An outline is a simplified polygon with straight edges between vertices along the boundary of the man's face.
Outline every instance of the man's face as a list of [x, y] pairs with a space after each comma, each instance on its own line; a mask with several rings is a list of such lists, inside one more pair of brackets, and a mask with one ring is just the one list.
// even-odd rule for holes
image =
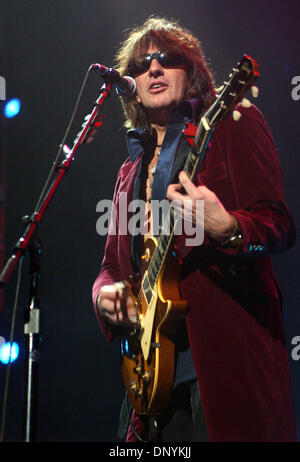
[[[155, 57], [151, 62], [149, 69], [145, 72], [135, 77], [137, 88], [137, 102], [143, 105], [147, 112], [151, 122], [156, 123], [167, 123], [171, 108], [176, 106], [183, 101], [188, 87], [188, 76], [184, 67], [168, 68], [162, 67]], [[159, 49], [153, 45], [148, 48], [148, 53], [154, 53]]]

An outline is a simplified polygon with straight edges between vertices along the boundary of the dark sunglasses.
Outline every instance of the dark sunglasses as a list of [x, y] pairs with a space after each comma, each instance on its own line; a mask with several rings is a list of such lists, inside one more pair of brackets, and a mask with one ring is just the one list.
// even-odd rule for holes
[[134, 77], [147, 71], [149, 68], [153, 59], [156, 59], [162, 67], [174, 67], [182, 65], [186, 61], [185, 57], [181, 54], [177, 52], [173, 51], [156, 51], [158, 52], [142, 55], [132, 60], [128, 67], [128, 74]]

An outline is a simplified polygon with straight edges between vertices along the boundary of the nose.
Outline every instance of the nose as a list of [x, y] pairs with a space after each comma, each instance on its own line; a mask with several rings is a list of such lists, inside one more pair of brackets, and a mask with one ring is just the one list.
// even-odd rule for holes
[[150, 75], [155, 77], [163, 74], [163, 68], [160, 64], [156, 58], [152, 59], [149, 69], [149, 73]]

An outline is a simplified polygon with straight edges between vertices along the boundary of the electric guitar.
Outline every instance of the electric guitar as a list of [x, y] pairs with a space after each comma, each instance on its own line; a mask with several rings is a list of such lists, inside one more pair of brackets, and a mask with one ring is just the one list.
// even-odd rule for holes
[[[139, 415], [157, 415], [165, 409], [173, 386], [175, 353], [175, 340], [176, 328], [185, 315], [187, 308], [187, 303], [180, 298], [179, 288], [180, 266], [173, 255], [174, 233], [176, 225], [176, 217], [174, 211], [171, 207], [170, 212], [165, 218], [158, 238], [149, 238], [145, 243], [141, 264], [141, 280], [138, 290], [132, 293], [139, 318], [139, 325], [128, 334], [121, 338], [121, 363], [123, 379], [127, 393], [132, 405]], [[231, 73], [217, 94], [213, 103], [201, 118], [194, 141], [194, 147], [187, 156], [184, 169], [189, 178], [193, 181], [197, 172], [197, 168], [206, 150], [215, 126], [227, 116], [232, 113], [236, 121], [241, 114], [234, 109], [239, 101], [245, 101], [245, 105], [250, 104], [243, 96], [259, 76], [257, 62], [245, 54], [241, 60]]]

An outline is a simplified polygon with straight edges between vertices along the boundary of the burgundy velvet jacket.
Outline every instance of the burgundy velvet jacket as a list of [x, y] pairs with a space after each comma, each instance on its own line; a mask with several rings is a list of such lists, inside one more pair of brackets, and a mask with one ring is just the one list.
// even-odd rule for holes
[[[296, 441], [295, 422], [288, 356], [283, 325], [281, 293], [273, 273], [270, 255], [287, 250], [295, 240], [294, 224], [284, 200], [281, 169], [272, 137], [261, 113], [255, 106], [247, 109], [239, 108], [243, 115], [238, 124], [229, 117], [217, 126], [211, 140], [211, 148], [207, 153], [198, 175], [196, 184], [204, 184], [216, 194], [227, 210], [237, 218], [243, 238], [243, 245], [238, 249], [222, 249], [206, 235], [202, 246], [188, 248], [185, 244], [185, 236], [177, 236], [176, 241], [177, 251], [183, 261], [180, 287], [182, 298], [188, 301], [186, 324], [209, 434], [211, 441], [251, 442]], [[109, 234], [100, 273], [93, 286], [93, 300], [96, 316], [109, 342], [114, 338], [114, 331], [101, 318], [96, 308], [96, 299], [101, 286], [126, 279], [134, 272], [131, 260], [131, 235]], [[141, 158], [141, 154], [133, 160], [127, 159], [119, 170], [114, 196], [117, 212], [120, 192], [128, 192], [128, 204], [132, 197], [134, 182]], [[142, 431], [143, 421], [134, 411], [132, 421], [137, 431]], [[128, 431], [127, 441], [135, 441], [133, 434]], [[195, 134], [195, 130], [189, 128], [189, 136]]]

